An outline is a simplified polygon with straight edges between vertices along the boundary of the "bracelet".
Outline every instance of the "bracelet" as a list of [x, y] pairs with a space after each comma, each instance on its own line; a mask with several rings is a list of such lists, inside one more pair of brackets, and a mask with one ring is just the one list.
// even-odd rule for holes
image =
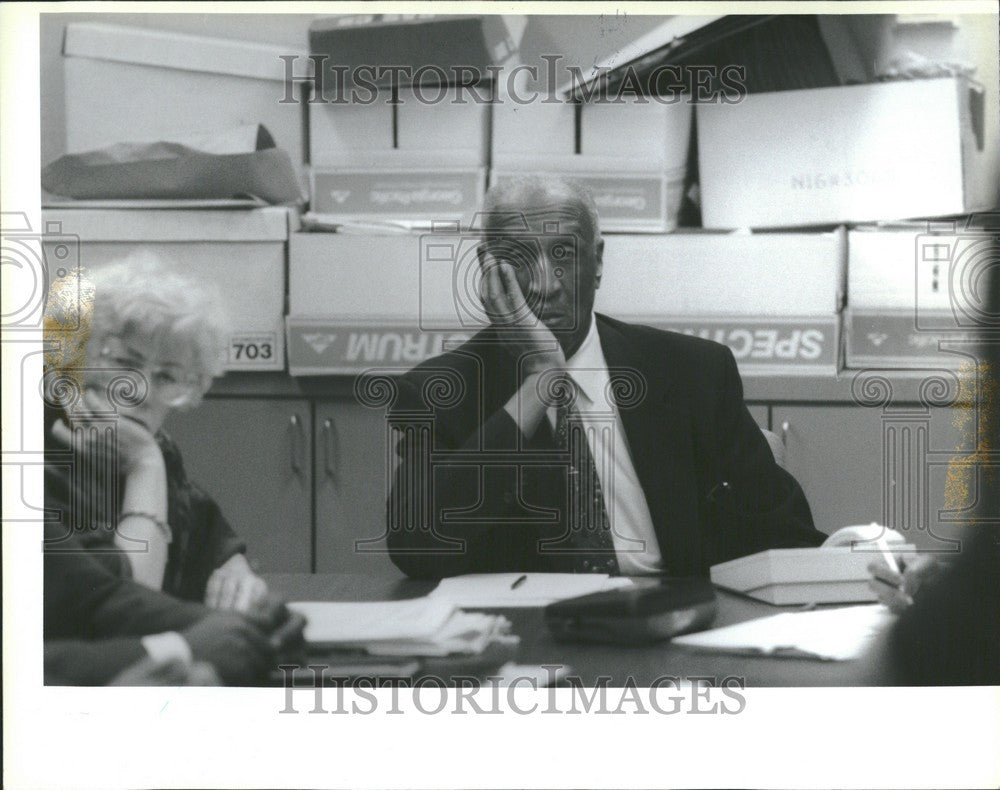
[[137, 517], [142, 518], [151, 522], [156, 526], [163, 536], [167, 544], [171, 543], [173, 538], [172, 531], [169, 525], [154, 516], [153, 514], [139, 511], [131, 511], [120, 514], [119, 523], [128, 517]]

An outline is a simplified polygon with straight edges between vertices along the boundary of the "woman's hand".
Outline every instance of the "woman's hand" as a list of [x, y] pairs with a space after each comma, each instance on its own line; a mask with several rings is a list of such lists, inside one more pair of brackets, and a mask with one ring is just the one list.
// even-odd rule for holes
[[[110, 407], [107, 398], [88, 388], [80, 401], [69, 415], [70, 425], [56, 420], [52, 430], [54, 437], [81, 454], [89, 454], [93, 448], [99, 454], [107, 453], [112, 448], [105, 446], [92, 447], [91, 442], [103, 436], [103, 430], [111, 425], [115, 426], [114, 443], [118, 456], [119, 468], [127, 475], [139, 468], [162, 468], [163, 457], [154, 436], [142, 422]], [[112, 423], [105, 415], [117, 413]], [[75, 429], [84, 429], [77, 433], [75, 441], [73, 436]], [[98, 429], [96, 437], [88, 428]]]
[[267, 595], [268, 589], [266, 583], [252, 571], [244, 555], [236, 554], [213, 572], [208, 581], [206, 591], [205, 604], [210, 607], [222, 610], [231, 610], [242, 613], [248, 612]]
[[893, 572], [882, 559], [869, 564], [868, 569], [872, 576], [868, 583], [869, 587], [875, 592], [881, 602], [898, 614], [913, 604], [913, 597], [927, 582], [940, 574], [943, 569], [941, 562], [925, 553], [904, 564], [901, 560], [902, 573]]

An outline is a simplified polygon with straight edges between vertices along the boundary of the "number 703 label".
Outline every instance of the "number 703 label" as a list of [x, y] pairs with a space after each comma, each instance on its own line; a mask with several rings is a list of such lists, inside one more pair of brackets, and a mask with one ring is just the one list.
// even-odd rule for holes
[[264, 367], [273, 368], [280, 362], [281, 350], [278, 346], [277, 336], [273, 332], [263, 334], [243, 334], [230, 336], [228, 351], [228, 361], [230, 366], [242, 368], [249, 367]]

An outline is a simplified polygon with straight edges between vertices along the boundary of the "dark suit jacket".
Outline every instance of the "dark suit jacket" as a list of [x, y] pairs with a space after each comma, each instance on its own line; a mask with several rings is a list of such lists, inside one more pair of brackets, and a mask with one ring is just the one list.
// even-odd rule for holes
[[203, 618], [208, 610], [202, 605], [180, 600], [114, 574], [73, 536], [67, 536], [62, 528], [53, 523], [47, 523], [45, 533], [47, 542], [44, 560], [44, 638], [45, 680], [47, 684], [89, 685], [106, 683], [123, 669], [146, 655], [139, 638], [144, 635], [183, 630]]
[[[401, 437], [398, 446], [400, 460], [388, 506], [388, 544], [394, 563], [409, 576], [440, 577], [464, 573], [563, 569], [542, 542], [563, 536], [567, 527], [566, 460], [553, 454], [555, 445], [546, 419], [531, 440], [526, 440], [503, 407], [518, 387], [517, 362], [491, 327], [457, 349], [425, 362], [401, 378], [390, 416]], [[732, 353], [724, 346], [705, 340], [597, 316], [597, 327], [609, 371], [619, 385], [613, 388], [634, 466], [647, 501], [667, 573], [674, 575], [705, 575], [712, 564], [768, 548], [818, 545], [826, 536], [814, 529], [809, 508], [797, 482], [776, 464], [767, 443], [742, 401], [742, 385]]]

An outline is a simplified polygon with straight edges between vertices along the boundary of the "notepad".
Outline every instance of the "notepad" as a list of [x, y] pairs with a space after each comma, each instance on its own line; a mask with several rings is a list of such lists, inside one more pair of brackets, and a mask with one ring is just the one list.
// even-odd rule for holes
[[[544, 607], [553, 602], [589, 594], [633, 586], [632, 580], [624, 577], [612, 577], [606, 574], [519, 573], [502, 573], [498, 574], [471, 574], [443, 579], [429, 597], [436, 600], [444, 600], [464, 608], [503, 608]], [[514, 586], [523, 575], [524, 580]]]
[[861, 656], [872, 644], [878, 635], [894, 621], [894, 616], [884, 605], [877, 604], [804, 612], [784, 613], [707, 631], [674, 638], [671, 643], [705, 650], [749, 654], [803, 657], [837, 661], [852, 660]]

